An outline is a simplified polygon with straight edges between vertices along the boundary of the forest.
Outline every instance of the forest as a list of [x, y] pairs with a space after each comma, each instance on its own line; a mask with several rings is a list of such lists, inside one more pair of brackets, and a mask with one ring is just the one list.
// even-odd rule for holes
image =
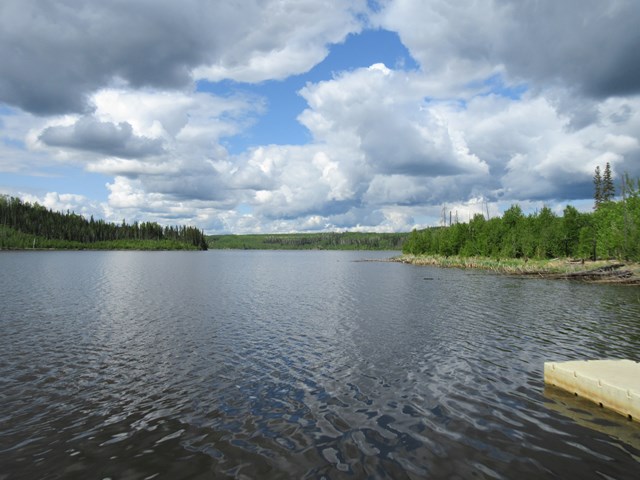
[[245, 235], [216, 235], [208, 236], [209, 247], [213, 249], [272, 249], [301, 250], [316, 249], [339, 250], [401, 250], [403, 243], [409, 233], [376, 233], [354, 232], [324, 232], [320, 233], [265, 234]]
[[621, 194], [616, 201], [608, 163], [602, 177], [598, 167], [594, 176], [594, 210], [590, 212], [581, 212], [569, 205], [565, 207], [562, 216], [557, 215], [547, 207], [526, 216], [519, 205], [512, 205], [502, 216], [489, 219], [478, 213], [467, 223], [456, 223], [443, 227], [436, 227], [412, 231], [403, 246], [403, 253], [471, 257], [552, 259], [561, 257], [584, 259], [616, 259], [640, 262], [640, 178], [633, 181], [625, 174], [622, 183]]
[[24, 202], [17, 198], [0, 195], [0, 249], [48, 248], [73, 249], [144, 249], [163, 250], [186, 249], [207, 249], [207, 243], [204, 233], [195, 227], [185, 226], [170, 226], [164, 227], [154, 222], [147, 222], [128, 224], [124, 221], [120, 224], [110, 223], [100, 219], [94, 220], [93, 216], [88, 220], [82, 216], [71, 212], [62, 213], [53, 211], [36, 203]]

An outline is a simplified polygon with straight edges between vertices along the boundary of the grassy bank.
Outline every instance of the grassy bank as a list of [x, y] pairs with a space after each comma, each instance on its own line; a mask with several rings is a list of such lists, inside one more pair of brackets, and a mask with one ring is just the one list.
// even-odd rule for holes
[[610, 283], [630, 285], [640, 285], [640, 264], [634, 263], [604, 260], [600, 261], [575, 261], [568, 259], [536, 260], [526, 259], [497, 259], [482, 257], [475, 257], [424, 255], [417, 255], [405, 254], [395, 258], [396, 261], [416, 265], [441, 267], [446, 268], [469, 268], [480, 269], [502, 274], [559, 279], [570, 279], [598, 283]]

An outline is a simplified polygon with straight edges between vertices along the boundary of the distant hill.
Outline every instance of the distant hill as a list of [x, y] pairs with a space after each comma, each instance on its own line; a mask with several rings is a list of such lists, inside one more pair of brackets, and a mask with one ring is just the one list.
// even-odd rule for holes
[[402, 250], [403, 241], [408, 237], [408, 233], [394, 233], [336, 232], [325, 232], [321, 233], [264, 234], [242, 235], [211, 235], [206, 237], [210, 249], [256, 249], [323, 250]]

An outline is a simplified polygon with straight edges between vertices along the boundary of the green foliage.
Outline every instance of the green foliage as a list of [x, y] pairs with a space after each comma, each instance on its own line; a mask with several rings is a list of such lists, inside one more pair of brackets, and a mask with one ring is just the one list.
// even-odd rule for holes
[[331, 232], [319, 233], [269, 234], [241, 235], [215, 235], [207, 237], [209, 248], [218, 249], [293, 249], [297, 250], [312, 249], [347, 250], [401, 250], [404, 240], [411, 236], [405, 233], [380, 233], [346, 232], [341, 233]]
[[624, 177], [623, 208], [624, 239], [625, 255], [629, 258], [640, 258], [640, 178], [633, 182], [626, 173]]
[[581, 214], [575, 207], [569, 205], [564, 208], [562, 222], [562, 234], [564, 246], [564, 257], [579, 256], [580, 237], [582, 229], [589, 225], [585, 215]]
[[621, 201], [603, 203], [593, 215], [593, 236], [595, 240], [596, 253], [599, 258], [621, 258], [635, 260], [640, 259], [640, 178], [633, 182], [626, 174], [623, 179], [624, 190]]
[[615, 187], [613, 182], [611, 168], [608, 161], [605, 166], [604, 173], [602, 177], [601, 196], [602, 202], [608, 202], [612, 201], [615, 195]]
[[31, 204], [14, 197], [0, 196], [0, 248], [40, 248], [87, 249], [207, 249], [207, 243], [203, 232], [193, 227], [163, 227], [156, 223], [148, 222], [128, 224], [123, 220], [122, 224], [118, 225], [101, 220], [87, 219], [72, 212], [63, 213], [51, 211], [37, 204]]
[[404, 253], [418, 255], [431, 255], [473, 257], [540, 259], [547, 259], [563, 257], [584, 258], [613, 258], [640, 261], [640, 179], [633, 182], [626, 176], [624, 198], [619, 201], [608, 200], [600, 203], [598, 209], [591, 213], [582, 213], [572, 206], [567, 206], [560, 217], [547, 207], [543, 207], [540, 211], [527, 216], [518, 205], [514, 205], [504, 212], [503, 216], [487, 220], [479, 213], [467, 224], [454, 224], [448, 227], [436, 227], [411, 232], [403, 248]]
[[593, 179], [594, 187], [594, 209], [598, 208], [602, 202], [602, 178], [600, 170], [600, 166], [596, 166]]
[[613, 182], [610, 164], [607, 161], [603, 174], [601, 174], [600, 167], [596, 166], [593, 179], [594, 187], [594, 209], [598, 209], [601, 205], [613, 201], [615, 194], [615, 187]]

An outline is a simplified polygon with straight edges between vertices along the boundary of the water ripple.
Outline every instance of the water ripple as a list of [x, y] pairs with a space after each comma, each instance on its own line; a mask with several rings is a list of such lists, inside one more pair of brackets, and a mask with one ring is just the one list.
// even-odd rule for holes
[[632, 290], [510, 278], [474, 272], [410, 267], [398, 264], [349, 261], [362, 253], [334, 252], [34, 252], [30, 254], [1, 252], [0, 309], [0, 450], [1, 478], [111, 477], [116, 478], [471, 478], [632, 478], [640, 457], [640, 429], [622, 418], [543, 386], [541, 365], [546, 361], [620, 356], [640, 360], [640, 305]]

